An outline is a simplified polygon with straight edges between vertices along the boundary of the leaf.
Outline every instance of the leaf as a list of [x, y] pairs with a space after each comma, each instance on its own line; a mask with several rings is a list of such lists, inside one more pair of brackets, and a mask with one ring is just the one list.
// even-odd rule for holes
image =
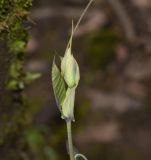
[[60, 71], [59, 70], [56, 64], [55, 63], [55, 57], [53, 62], [52, 69], [52, 81], [53, 89], [57, 105], [62, 113], [62, 108], [61, 108], [66, 95], [66, 90], [65, 83]]

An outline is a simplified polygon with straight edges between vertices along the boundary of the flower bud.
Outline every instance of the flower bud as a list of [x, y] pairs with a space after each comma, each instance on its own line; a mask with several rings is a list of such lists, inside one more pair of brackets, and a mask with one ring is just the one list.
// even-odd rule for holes
[[62, 60], [61, 65], [61, 71], [65, 81], [67, 84], [69, 88], [71, 88], [77, 86], [80, 78], [79, 68], [77, 63], [75, 59], [71, 53], [71, 48], [69, 47], [66, 52], [65, 55]]

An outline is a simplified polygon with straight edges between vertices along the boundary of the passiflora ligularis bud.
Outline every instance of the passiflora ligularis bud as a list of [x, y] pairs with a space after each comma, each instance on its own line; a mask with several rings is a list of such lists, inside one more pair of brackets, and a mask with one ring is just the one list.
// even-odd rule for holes
[[61, 65], [61, 72], [63, 76], [65, 81], [69, 88], [71, 88], [77, 86], [79, 82], [80, 77], [79, 68], [79, 67], [74, 57], [73, 58], [73, 54], [71, 52], [71, 48], [68, 48], [65, 54], [65, 55], [62, 60]]
[[72, 26], [72, 31], [70, 39], [68, 43], [67, 48], [65, 52], [64, 57], [61, 58], [61, 69], [59, 69], [55, 63], [55, 57], [54, 60], [52, 70], [52, 77], [53, 89], [54, 91], [57, 104], [61, 112], [61, 117], [66, 120], [70, 120], [74, 121], [74, 110], [75, 94], [76, 86], [77, 88], [80, 78], [79, 67], [71, 51], [73, 31], [73, 24]]

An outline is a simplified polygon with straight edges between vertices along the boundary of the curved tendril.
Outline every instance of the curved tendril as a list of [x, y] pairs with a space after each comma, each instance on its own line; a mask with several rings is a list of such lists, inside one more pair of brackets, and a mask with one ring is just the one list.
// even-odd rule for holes
[[75, 160], [79, 157], [83, 158], [85, 160], [89, 160], [86, 158], [87, 157], [82, 154], [78, 153], [79, 154], [75, 154], [74, 159], [75, 157]]
[[73, 35], [76, 31], [76, 30], [78, 27], [80, 23], [84, 16], [91, 4], [94, 0], [90, 0], [86, 7], [85, 8], [77, 22], [73, 31]]
[[72, 19], [72, 29], [70, 38], [67, 45], [66, 50], [67, 50], [70, 45], [71, 47], [72, 39], [72, 38], [78, 27], [80, 23], [84, 16], [91, 4], [94, 0], [90, 0], [89, 2], [82, 13], [77, 22], [75, 25], [75, 26], [74, 28], [73, 21]]

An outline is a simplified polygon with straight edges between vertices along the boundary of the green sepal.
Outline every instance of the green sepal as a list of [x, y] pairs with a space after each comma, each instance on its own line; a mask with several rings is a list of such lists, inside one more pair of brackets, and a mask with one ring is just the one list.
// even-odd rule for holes
[[62, 114], [62, 105], [66, 95], [66, 90], [65, 83], [60, 71], [57, 66], [55, 62], [55, 58], [54, 58], [52, 66], [52, 84], [55, 97], [57, 105], [59, 108], [59, 109], [61, 112]]
[[76, 87], [72, 87], [74, 88], [69, 88], [67, 89], [66, 96], [63, 103], [62, 108], [62, 118], [68, 121], [69, 120], [75, 121], [74, 118], [74, 109], [75, 95], [75, 91]]

